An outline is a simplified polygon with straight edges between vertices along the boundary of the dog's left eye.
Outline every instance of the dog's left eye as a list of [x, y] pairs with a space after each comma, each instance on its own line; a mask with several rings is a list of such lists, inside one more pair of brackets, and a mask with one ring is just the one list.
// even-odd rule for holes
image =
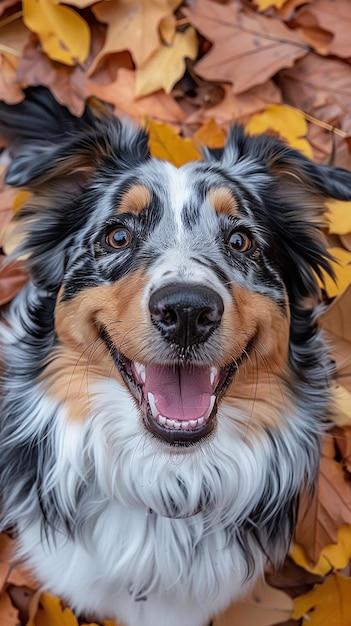
[[248, 234], [244, 232], [234, 230], [236, 231], [232, 231], [227, 241], [228, 246], [233, 250], [239, 252], [246, 252], [252, 248], [252, 241]]
[[132, 236], [130, 232], [126, 227], [120, 226], [121, 227], [116, 227], [107, 234], [105, 238], [105, 241], [108, 246], [113, 249], [122, 249], [128, 247], [132, 241]]

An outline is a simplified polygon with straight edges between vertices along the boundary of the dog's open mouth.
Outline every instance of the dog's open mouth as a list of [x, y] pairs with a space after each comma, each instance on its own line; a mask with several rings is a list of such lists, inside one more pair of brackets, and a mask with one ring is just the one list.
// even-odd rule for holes
[[171, 444], [186, 446], [196, 442], [209, 434], [215, 426], [218, 403], [219, 399], [232, 379], [240, 361], [248, 354], [249, 346], [247, 346], [242, 357], [229, 365], [222, 368], [214, 366], [199, 366], [189, 363], [174, 365], [143, 364], [130, 360], [117, 349], [105, 331], [100, 331], [101, 336], [106, 344], [123, 379], [132, 395], [138, 403], [146, 428], [153, 434]]

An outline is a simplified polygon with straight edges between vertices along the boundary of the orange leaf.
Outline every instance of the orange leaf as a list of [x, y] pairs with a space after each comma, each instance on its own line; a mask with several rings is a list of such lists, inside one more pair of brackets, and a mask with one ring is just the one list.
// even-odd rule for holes
[[33, 626], [78, 626], [78, 621], [74, 614], [67, 608], [63, 609], [60, 600], [56, 597], [45, 593], [41, 595], [38, 610], [33, 619]]
[[177, 167], [194, 160], [201, 160], [202, 157], [195, 147], [191, 140], [181, 138], [168, 124], [155, 122], [148, 119], [147, 125], [149, 136], [149, 144], [151, 153], [154, 157], [171, 162]]
[[303, 617], [303, 626], [350, 626], [351, 622], [351, 605], [350, 601], [351, 589], [351, 579], [345, 577], [338, 573], [334, 573], [329, 576], [324, 584], [318, 585], [310, 592], [301, 596], [295, 600], [295, 609], [292, 617], [297, 620]]
[[193, 137], [193, 141], [195, 145], [199, 145], [203, 144], [210, 148], [222, 148], [225, 144], [226, 137], [223, 131], [219, 127], [215, 119], [211, 118], [205, 122], [201, 128], [195, 133]]

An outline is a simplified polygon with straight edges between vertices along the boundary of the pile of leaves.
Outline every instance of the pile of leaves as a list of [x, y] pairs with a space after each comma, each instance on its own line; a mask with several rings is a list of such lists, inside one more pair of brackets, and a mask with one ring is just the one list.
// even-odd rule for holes
[[[201, 159], [200, 146], [222, 147], [230, 124], [240, 121], [251, 134], [267, 131], [275, 134], [316, 161], [351, 168], [351, 59], [350, 48], [351, 4], [349, 0], [188, 0], [71, 0], [1, 0], [0, 5], [0, 99], [13, 104], [23, 100], [27, 86], [46, 85], [58, 101], [79, 117], [88, 101], [95, 108], [100, 102], [120, 116], [128, 116], [149, 128], [151, 154], [179, 165], [194, 159]], [[327, 278], [323, 294], [327, 307], [321, 322], [332, 345], [337, 372], [333, 391], [335, 403], [334, 426], [326, 435], [320, 474], [313, 502], [302, 501], [295, 543], [281, 573], [267, 573], [267, 583], [257, 586], [251, 595], [215, 619], [214, 626], [266, 626], [279, 623], [292, 626], [350, 626], [351, 622], [351, 400], [351, 330], [349, 319], [351, 304], [351, 203], [330, 202], [326, 214], [326, 237], [335, 260], [336, 284]], [[3, 534], [0, 538], [0, 626], [79, 626], [78, 618], [55, 597], [41, 593], [31, 575], [13, 560], [14, 540]], [[13, 245], [9, 220], [25, 198], [3, 184], [6, 163], [0, 165], [0, 244], [7, 253]], [[27, 280], [22, 267], [18, 264], [0, 268], [0, 305], [5, 305]]]

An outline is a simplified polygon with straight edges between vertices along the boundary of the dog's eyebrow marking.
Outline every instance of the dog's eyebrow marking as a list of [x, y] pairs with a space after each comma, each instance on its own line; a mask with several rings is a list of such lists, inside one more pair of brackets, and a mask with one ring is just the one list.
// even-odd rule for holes
[[227, 215], [236, 215], [238, 212], [238, 207], [237, 202], [232, 193], [227, 187], [221, 186], [223, 187], [212, 187], [208, 192], [208, 199], [211, 205], [216, 212]]
[[139, 215], [143, 209], [150, 204], [151, 198], [151, 193], [149, 189], [145, 186], [140, 184], [136, 184], [129, 188], [121, 197], [117, 211], [117, 213], [131, 213]]

